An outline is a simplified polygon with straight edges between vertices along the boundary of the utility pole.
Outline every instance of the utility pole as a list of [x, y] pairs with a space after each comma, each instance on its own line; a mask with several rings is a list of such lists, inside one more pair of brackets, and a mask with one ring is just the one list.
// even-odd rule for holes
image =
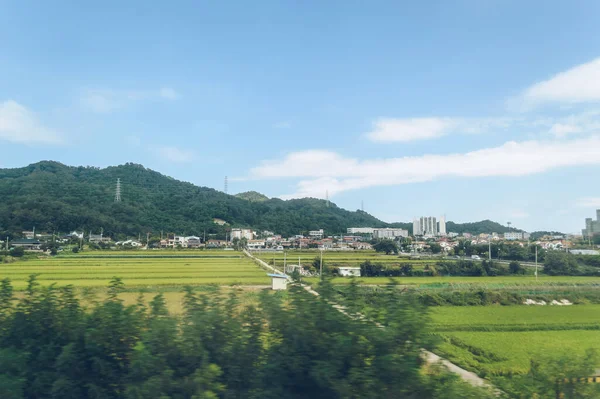
[[538, 247], [536, 243], [535, 252], [535, 272], [536, 282], [538, 278]]
[[149, 247], [149, 238], [150, 234], [151, 233], [147, 232], [146, 245], [146, 249], [150, 248]]
[[320, 253], [320, 270], [319, 272], [321, 282], [322, 280], [323, 261], [323, 250], [321, 250]]
[[491, 252], [491, 234], [488, 238], [489, 242], [489, 247], [488, 256], [489, 254], [488, 259], [491, 264], [492, 257]]
[[10, 250], [9, 249], [9, 238], [7, 235], [6, 240], [6, 251]]
[[286, 272], [286, 257], [287, 253], [285, 251], [284, 253], [284, 266], [283, 271], [285, 275]]

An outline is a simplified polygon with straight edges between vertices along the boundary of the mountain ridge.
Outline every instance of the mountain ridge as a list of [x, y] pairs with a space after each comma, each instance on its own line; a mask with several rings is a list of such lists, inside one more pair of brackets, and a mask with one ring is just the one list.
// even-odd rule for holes
[[[205, 232], [209, 235], [217, 238], [225, 236], [226, 229], [232, 227], [249, 227], [259, 230], [268, 230], [288, 236], [322, 228], [330, 234], [345, 233], [347, 227], [402, 227], [412, 231], [412, 223], [387, 223], [361, 210], [349, 211], [322, 199], [308, 198], [285, 200], [269, 198], [257, 192], [247, 192], [261, 201], [253, 201], [173, 178], [135, 163], [100, 168], [91, 166], [70, 166], [54, 161], [42, 161], [19, 168], [0, 168], [0, 234], [11, 234], [35, 227], [39, 230], [64, 232], [78, 230], [98, 232], [102, 229], [108, 235], [135, 235], [149, 233], [199, 234]], [[117, 178], [121, 181], [121, 202], [115, 202], [115, 190]], [[214, 218], [225, 220], [230, 226], [220, 226], [213, 223]], [[472, 233], [477, 234], [481, 226], [471, 222]], [[501, 225], [485, 220], [498, 228], [492, 231], [502, 233]], [[459, 231], [463, 224], [453, 224]]]

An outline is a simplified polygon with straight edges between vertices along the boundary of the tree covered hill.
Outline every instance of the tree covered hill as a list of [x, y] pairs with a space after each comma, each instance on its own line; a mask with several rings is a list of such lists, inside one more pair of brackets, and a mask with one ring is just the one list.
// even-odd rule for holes
[[269, 197], [265, 196], [265, 195], [255, 191], [246, 191], [248, 192], [244, 192], [236, 194], [235, 193], [235, 197], [247, 200], [251, 202], [261, 202], [269, 200]]
[[[279, 199], [269, 199], [259, 202], [252, 202], [205, 187], [200, 187], [168, 177], [139, 165], [130, 163], [102, 169], [94, 167], [70, 167], [57, 162], [43, 161], [22, 168], [10, 169], [0, 169], [0, 232], [17, 232], [35, 227], [39, 231], [65, 231], [80, 230], [100, 232], [101, 227], [107, 235], [125, 234], [136, 235], [148, 232], [159, 232], [183, 234], [200, 234], [204, 231], [224, 237], [225, 229], [232, 227], [252, 227], [258, 230], [269, 230], [286, 235], [297, 234], [307, 230], [322, 228], [329, 232], [340, 232], [351, 226], [385, 226], [385, 223], [364, 212], [351, 212], [340, 208], [332, 203], [327, 207], [327, 201], [309, 198], [284, 201]], [[114, 202], [117, 177], [121, 182], [121, 202]], [[230, 226], [220, 226], [213, 223], [213, 218], [219, 218], [228, 222]]]
[[[328, 235], [345, 232], [347, 227], [400, 227], [412, 230], [412, 223], [386, 223], [363, 211], [348, 211], [324, 200], [309, 198], [287, 200], [271, 199], [255, 191], [234, 196], [212, 189], [177, 180], [133, 163], [100, 169], [95, 167], [72, 167], [51, 161], [42, 161], [22, 168], [0, 169], [0, 235], [10, 235], [36, 227], [37, 231], [66, 232], [75, 230], [98, 233], [103, 229], [105, 234], [114, 237], [118, 234], [133, 235], [151, 233], [201, 234], [205, 233], [224, 238], [226, 229], [233, 227], [249, 227], [259, 230], [268, 230], [287, 236], [323, 228]], [[497, 223], [486, 220], [481, 222], [461, 224], [447, 223], [447, 231], [478, 233], [483, 232], [506, 232], [507, 228]], [[121, 202], [115, 202], [116, 179], [121, 180]], [[221, 226], [213, 223], [213, 218], [224, 219], [229, 225]]]

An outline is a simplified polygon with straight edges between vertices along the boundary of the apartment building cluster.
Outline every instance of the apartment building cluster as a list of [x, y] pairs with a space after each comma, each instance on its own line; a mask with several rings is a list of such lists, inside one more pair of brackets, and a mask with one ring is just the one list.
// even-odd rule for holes
[[582, 233], [583, 237], [589, 238], [594, 236], [595, 235], [600, 234], [600, 209], [596, 209], [596, 221], [591, 218], [586, 218], [585, 221], [585, 227], [586, 228], [582, 229]]
[[431, 237], [446, 236], [446, 219], [445, 215], [439, 218], [439, 222], [435, 217], [430, 216], [428, 217], [413, 218], [413, 235], [418, 236]]

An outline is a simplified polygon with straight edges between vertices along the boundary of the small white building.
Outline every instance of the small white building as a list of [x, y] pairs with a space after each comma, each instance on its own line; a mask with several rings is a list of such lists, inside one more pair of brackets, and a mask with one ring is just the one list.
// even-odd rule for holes
[[288, 280], [288, 276], [283, 274], [268, 274], [268, 276], [272, 278], [272, 290], [286, 290], [287, 288]]
[[360, 277], [361, 275], [361, 271], [360, 267], [347, 267], [343, 266], [345, 267], [340, 267], [338, 268], [340, 276], [353, 276]]
[[309, 236], [312, 238], [322, 238], [324, 234], [324, 233], [323, 229], [318, 229], [320, 230], [315, 230], [309, 231]]
[[242, 229], [236, 228], [231, 230], [231, 235], [230, 233], [231, 240], [236, 239], [234, 238], [240, 239], [245, 238], [248, 240], [253, 240], [255, 235], [253, 231], [250, 229]]

